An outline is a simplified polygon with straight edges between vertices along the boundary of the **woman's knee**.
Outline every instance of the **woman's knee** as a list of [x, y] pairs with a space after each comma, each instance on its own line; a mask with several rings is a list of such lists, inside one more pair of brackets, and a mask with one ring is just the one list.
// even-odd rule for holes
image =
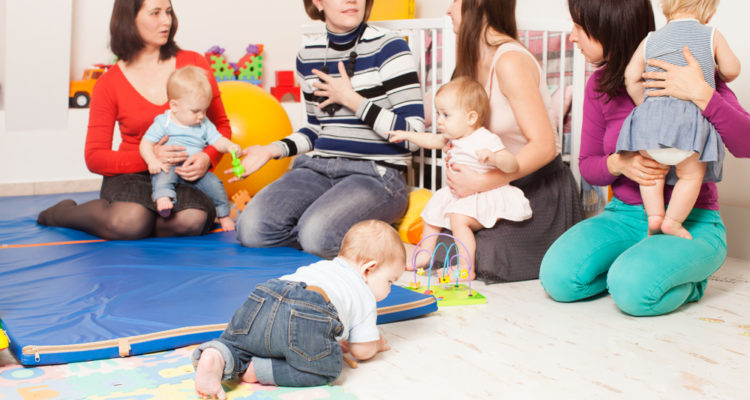
[[561, 302], [571, 302], [583, 298], [578, 294], [580, 285], [576, 284], [573, 278], [573, 271], [570, 264], [562, 259], [555, 259], [548, 257], [549, 253], [546, 254], [541, 263], [539, 278], [541, 286], [550, 297], [556, 301]]
[[298, 226], [298, 241], [302, 249], [307, 252], [323, 258], [331, 259], [337, 256], [340, 247], [341, 241], [347, 229], [342, 229], [329, 223], [316, 222], [314, 218], [305, 221]]
[[239, 217], [236, 225], [237, 237], [241, 245], [248, 247], [268, 247], [278, 245], [285, 242], [290, 236], [293, 227], [288, 227], [274, 219], [274, 212], [263, 212], [263, 210], [257, 207], [251, 207], [248, 205]]
[[585, 297], [580, 293], [583, 286], [576, 278], [577, 264], [572, 258], [566, 242], [563, 236], [553, 243], [544, 256], [541, 263], [539, 277], [540, 283], [549, 296], [553, 299], [560, 302], [569, 302], [579, 300]]
[[157, 236], [194, 236], [203, 234], [204, 229], [207, 223], [208, 214], [206, 211], [198, 209], [185, 209], [174, 214], [172, 217], [165, 221], [166, 223], [156, 228], [161, 229], [162, 227], [165, 231]]
[[104, 219], [104, 228], [101, 236], [106, 239], [113, 240], [134, 240], [144, 238], [150, 236], [154, 226], [155, 218], [154, 214], [149, 211], [145, 208], [134, 203], [129, 203], [126, 205], [120, 206], [111, 206], [107, 218]]

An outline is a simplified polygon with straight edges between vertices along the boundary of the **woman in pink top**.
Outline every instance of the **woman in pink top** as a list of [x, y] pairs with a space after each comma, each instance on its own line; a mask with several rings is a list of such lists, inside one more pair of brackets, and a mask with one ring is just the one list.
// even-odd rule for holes
[[[601, 66], [589, 79], [585, 92], [580, 162], [581, 175], [592, 184], [602, 186], [611, 185], [614, 196], [601, 214], [577, 224], [555, 242], [544, 257], [540, 274], [541, 284], [550, 296], [557, 301], [570, 302], [593, 297], [608, 290], [617, 306], [625, 313], [638, 316], [662, 315], [702, 297], [710, 275], [720, 268], [726, 257], [726, 232], [718, 210], [717, 190], [714, 182], [704, 182], [694, 208], [683, 225], [694, 238], [689, 240], [669, 235], [646, 235], [647, 221], [638, 185], [653, 185], [655, 180], [664, 178], [669, 168], [632, 152], [614, 152], [623, 121], [635, 107], [624, 86], [625, 66], [640, 42], [654, 27], [653, 9], [650, 0], [624, 0], [604, 2], [600, 0], [568, 0], [574, 26], [571, 37], [589, 62]], [[738, 157], [750, 157], [750, 116], [740, 105], [725, 83], [716, 78], [716, 91], [705, 82], [698, 62], [684, 49], [687, 66], [679, 67], [660, 61], [648, 61], [651, 65], [662, 68], [665, 72], [648, 72], [643, 77], [658, 80], [646, 82], [646, 86], [663, 89], [649, 92], [650, 96], [667, 95], [694, 102], [720, 134], [728, 150]], [[664, 193], [666, 202], [673, 187], [666, 185]]]
[[501, 220], [492, 228], [480, 230], [476, 234], [476, 276], [487, 281], [504, 282], [537, 278], [542, 257], [550, 245], [567, 229], [582, 219], [583, 213], [578, 191], [571, 172], [561, 160], [559, 141], [552, 124], [550, 99], [544, 74], [535, 58], [518, 40], [515, 16], [515, 0], [480, 1], [476, 0], [454, 0], [448, 10], [458, 37], [458, 51], [456, 76], [467, 76], [481, 82], [490, 97], [490, 117], [486, 127], [499, 136], [518, 161], [519, 169], [513, 173], [504, 173], [497, 169], [482, 175], [457, 165], [454, 171], [447, 171], [448, 185], [454, 195], [462, 197], [509, 184], [520, 188], [529, 200], [533, 215], [530, 219], [520, 222]]

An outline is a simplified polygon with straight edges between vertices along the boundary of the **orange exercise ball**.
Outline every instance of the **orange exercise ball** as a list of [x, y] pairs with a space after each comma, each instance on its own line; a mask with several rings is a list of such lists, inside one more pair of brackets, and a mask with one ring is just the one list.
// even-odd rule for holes
[[[218, 83], [223, 104], [232, 129], [232, 136], [231, 140], [244, 148], [254, 145], [265, 145], [284, 138], [292, 132], [292, 125], [285, 111], [281, 105], [272, 95], [256, 85], [241, 81], [223, 81]], [[225, 170], [233, 168], [231, 154], [225, 154], [214, 170], [215, 174], [223, 181], [230, 200], [235, 193], [243, 189], [252, 196], [265, 186], [280, 177], [289, 168], [290, 158], [286, 158], [279, 160], [271, 160], [259, 170], [239, 182], [226, 183], [233, 176], [224, 173]]]

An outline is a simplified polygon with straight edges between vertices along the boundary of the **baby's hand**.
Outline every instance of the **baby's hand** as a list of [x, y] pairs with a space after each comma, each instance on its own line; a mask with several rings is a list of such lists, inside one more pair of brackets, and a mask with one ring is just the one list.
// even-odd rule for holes
[[169, 165], [160, 162], [156, 162], [148, 165], [148, 167], [149, 173], [153, 175], [162, 172], [162, 171], [166, 173], [169, 172]]
[[484, 163], [491, 163], [492, 161], [492, 157], [493, 153], [488, 149], [481, 149], [476, 152], [476, 154], [479, 162]]
[[387, 344], [387, 340], [382, 336], [382, 333], [381, 332], [378, 342], [378, 352], [380, 352], [390, 350], [390, 346]]
[[409, 140], [409, 136], [414, 132], [412, 132], [400, 130], [396, 131], [391, 131], [387, 132], [388, 136], [388, 140], [393, 143], [398, 143]]
[[235, 143], [233, 143], [229, 146], [230, 154], [233, 149], [234, 151], [235, 156], [239, 157], [242, 150], [242, 147], [239, 145]]

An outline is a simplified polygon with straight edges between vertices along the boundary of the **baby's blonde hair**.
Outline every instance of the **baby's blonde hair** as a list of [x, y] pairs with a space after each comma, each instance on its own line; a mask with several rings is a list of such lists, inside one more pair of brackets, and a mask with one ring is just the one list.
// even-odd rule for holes
[[706, 24], [715, 13], [719, 3], [719, 0], [661, 0], [662, 8], [663, 13], [668, 20], [671, 20], [675, 14], [682, 12], [693, 13], [701, 23]]
[[474, 129], [484, 125], [486, 119], [489, 115], [489, 100], [486, 92], [480, 83], [470, 77], [462, 76], [453, 79], [440, 87], [436, 93], [436, 97], [442, 93], [444, 94], [453, 93], [456, 98], [456, 104], [464, 111], [475, 111], [478, 117]]
[[375, 260], [379, 265], [388, 264], [392, 264], [405, 265], [406, 261], [405, 248], [396, 230], [390, 225], [382, 221], [376, 220], [366, 220], [353, 225], [344, 236], [338, 255], [359, 264]]
[[167, 83], [167, 93], [168, 99], [173, 100], [179, 99], [185, 96], [197, 96], [201, 98], [205, 101], [206, 107], [210, 103], [213, 93], [212, 88], [207, 75], [207, 71], [197, 66], [188, 66], [175, 70], [169, 77]]

